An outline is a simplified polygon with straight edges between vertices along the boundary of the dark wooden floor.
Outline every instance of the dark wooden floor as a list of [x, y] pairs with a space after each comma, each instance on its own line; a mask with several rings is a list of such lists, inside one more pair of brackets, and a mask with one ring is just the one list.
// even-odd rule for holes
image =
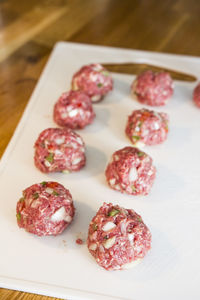
[[[55, 43], [61, 40], [102, 45], [113, 46], [181, 54], [200, 55], [200, 0], [166, 0], [162, 1], [154, 0], [57, 0], [0, 0], [0, 154], [1, 156], [12, 135], [51, 51]], [[45, 297], [0, 289], [0, 300], [15, 299], [48, 299]]]

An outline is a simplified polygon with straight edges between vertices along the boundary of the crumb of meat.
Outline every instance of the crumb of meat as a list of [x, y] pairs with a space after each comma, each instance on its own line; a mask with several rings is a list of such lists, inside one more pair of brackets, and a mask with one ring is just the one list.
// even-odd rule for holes
[[79, 238], [78, 238], [76, 240], [76, 244], [81, 245], [85, 242], [81, 239]]

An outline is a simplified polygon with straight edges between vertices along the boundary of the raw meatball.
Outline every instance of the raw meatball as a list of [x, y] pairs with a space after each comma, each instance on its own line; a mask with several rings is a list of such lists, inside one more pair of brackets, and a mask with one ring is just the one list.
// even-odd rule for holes
[[62, 171], [67, 173], [71, 171], [78, 171], [84, 166], [86, 161], [85, 154], [85, 148], [84, 143], [81, 137], [70, 129], [52, 128], [48, 128], [40, 133], [38, 138], [35, 143], [35, 154], [34, 159], [36, 167], [41, 171], [45, 173]]
[[132, 209], [126, 209], [110, 203], [108, 204], [104, 203], [90, 223], [89, 227], [87, 244], [90, 252], [94, 257], [99, 265], [108, 270], [128, 269], [133, 266], [143, 258], [151, 247], [151, 234], [148, 228], [143, 222], [142, 218]]
[[52, 235], [57, 235], [61, 233], [71, 222], [73, 218], [75, 210], [73, 204], [72, 197], [69, 191], [62, 185], [56, 182], [43, 182], [38, 184], [35, 184], [27, 188], [23, 192], [23, 196], [17, 203], [17, 220], [19, 227], [24, 228], [28, 232], [35, 234], [39, 236]]
[[108, 165], [106, 171], [106, 177], [108, 183], [111, 188], [121, 192], [133, 195], [147, 195], [151, 188], [155, 178], [156, 170], [152, 163], [152, 158], [144, 152], [143, 152], [138, 149], [134, 147], [126, 147], [115, 152], [112, 156], [112, 161]]
[[92, 122], [95, 116], [92, 105], [90, 97], [85, 94], [84, 92], [80, 91], [68, 91], [70, 92], [63, 93], [61, 97], [60, 97], [54, 107], [54, 120], [58, 125], [74, 129], [84, 128], [84, 127]]
[[75, 74], [72, 79], [72, 89], [75, 90], [81, 90], [88, 94], [91, 98], [92, 102], [97, 102], [103, 99], [103, 98], [108, 92], [112, 90], [113, 86], [113, 81], [110, 74], [109, 73], [102, 65], [98, 64], [89, 64], [91, 65], [84, 66], [76, 73]]
[[128, 120], [125, 131], [127, 135], [131, 141], [135, 146], [152, 145], [159, 144], [166, 140], [168, 132], [168, 123], [169, 119], [167, 114], [165, 113], [160, 113], [152, 111], [146, 109], [142, 109], [140, 110], [135, 110], [128, 118]]
[[193, 92], [193, 100], [197, 107], [200, 107], [200, 82], [195, 88]]
[[152, 106], [160, 106], [165, 105], [173, 93], [173, 81], [171, 77], [168, 73], [164, 72], [154, 73], [153, 72], [149, 70], [150, 71], [146, 71], [139, 75], [133, 83], [131, 87], [131, 92], [136, 95], [138, 100], [142, 103]]

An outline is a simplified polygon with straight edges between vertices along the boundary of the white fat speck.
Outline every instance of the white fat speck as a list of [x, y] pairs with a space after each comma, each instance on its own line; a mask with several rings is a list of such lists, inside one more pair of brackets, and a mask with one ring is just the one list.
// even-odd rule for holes
[[96, 102], [100, 100], [101, 99], [101, 95], [95, 95], [91, 97], [92, 102]]
[[38, 207], [40, 204], [40, 200], [36, 200], [31, 203], [31, 207], [34, 208]]
[[117, 155], [115, 155], [114, 158], [115, 161], [118, 161], [119, 160], [119, 156]]
[[96, 243], [92, 243], [89, 247], [90, 250], [95, 251], [97, 248], [97, 244]]
[[116, 179], [114, 178], [109, 180], [110, 185], [114, 185], [116, 181]]
[[63, 138], [57, 138], [56, 140], [55, 138], [55, 143], [58, 145], [60, 145], [64, 143], [65, 139]]
[[95, 81], [98, 79], [98, 75], [96, 74], [91, 73], [90, 76], [91, 81], [97, 82]]
[[122, 267], [124, 269], [129, 269], [137, 265], [141, 260], [142, 259], [139, 259], [135, 260], [129, 263], [124, 264]]
[[51, 217], [51, 221], [55, 222], [59, 222], [65, 220], [63, 221], [70, 222], [71, 222], [72, 218], [72, 217], [67, 214], [64, 206], [62, 207], [60, 207]]
[[128, 239], [131, 245], [133, 245], [134, 237], [134, 233], [130, 233], [129, 235], [128, 233]]
[[116, 266], [112, 269], [114, 270], [118, 270], [122, 268], [120, 266]]
[[104, 248], [108, 249], [112, 247], [115, 243], [116, 239], [115, 235], [114, 237], [111, 238], [105, 241], [104, 246]]
[[93, 67], [94, 72], [95, 71], [99, 71], [103, 70], [102, 66], [99, 64], [95, 64]]
[[143, 135], [146, 136], [149, 134], [149, 130], [147, 129], [146, 128], [143, 132]]
[[78, 109], [74, 109], [69, 112], [68, 113], [69, 117], [75, 117], [78, 113]]
[[52, 194], [54, 190], [51, 188], [47, 187], [45, 190], [47, 193]]
[[82, 159], [81, 157], [77, 157], [79, 158], [75, 158], [72, 162], [72, 165], [75, 165], [79, 163]]
[[120, 225], [121, 229], [121, 232], [123, 235], [126, 234], [126, 225], [123, 221]]
[[66, 107], [65, 108], [65, 109], [67, 112], [71, 112], [69, 111], [73, 110], [73, 106], [71, 105], [70, 105]]
[[[104, 87], [106, 87], [111, 83], [108, 81], [106, 81], [103, 83]], [[109, 75], [108, 74], [108, 76], [109, 76]]]
[[134, 250], [139, 253], [141, 251], [141, 247], [139, 246], [137, 246], [137, 248], [136, 246]]
[[46, 167], [50, 167], [51, 165], [51, 163], [49, 161], [45, 160], [44, 163]]
[[159, 125], [156, 121], [154, 124], [154, 129], [157, 130], [161, 127]]
[[117, 190], [121, 190], [119, 185], [118, 184], [113, 187]]
[[99, 251], [101, 252], [105, 252], [105, 250], [102, 244], [100, 244], [99, 247]]
[[135, 143], [134, 146], [141, 148], [145, 146], [146, 145], [142, 142], [139, 141]]
[[76, 143], [72, 143], [71, 145], [68, 145], [75, 149], [77, 149], [77, 147], [78, 147]]
[[140, 127], [137, 126], [135, 129], [136, 132], [139, 132], [140, 131]]
[[107, 222], [102, 228], [103, 231], [106, 232], [116, 227], [116, 225], [112, 222]]
[[72, 218], [71, 216], [67, 215], [66, 216], [64, 219], [64, 221], [69, 222], [67, 223], [71, 222]]
[[57, 156], [62, 155], [63, 155], [62, 151], [61, 151], [57, 149], [55, 151], [55, 155], [59, 155]]
[[77, 137], [76, 140], [79, 144], [83, 145], [83, 142], [81, 138], [79, 137]]
[[134, 182], [136, 179], [137, 181], [138, 175], [137, 171], [135, 167], [132, 167], [129, 172], [129, 180], [130, 182]]
[[65, 112], [61, 114], [61, 118], [64, 119], [68, 117], [68, 113], [66, 112]]
[[47, 140], [44, 141], [45, 146], [46, 148], [49, 144], [49, 141]]
[[79, 109], [78, 112], [82, 117], [84, 114], [83, 110], [81, 109]]
[[62, 207], [58, 209], [51, 217], [51, 221], [56, 222], [58, 222], [64, 220], [64, 219], [66, 216], [66, 211], [64, 207]]
[[153, 172], [151, 169], [148, 173], [149, 177], [150, 176], [154, 173]]

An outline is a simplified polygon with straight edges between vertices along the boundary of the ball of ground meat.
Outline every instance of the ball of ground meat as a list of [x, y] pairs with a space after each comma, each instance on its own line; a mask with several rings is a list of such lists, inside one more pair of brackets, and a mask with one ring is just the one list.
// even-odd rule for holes
[[39, 236], [53, 235], [55, 236], [61, 233], [71, 222], [73, 218], [75, 211], [71, 194], [64, 186], [56, 182], [44, 182], [32, 185], [24, 190], [22, 198], [18, 199], [16, 211], [17, 211], [17, 222], [19, 227], [23, 228], [28, 232], [35, 234]]
[[48, 128], [41, 132], [38, 138], [35, 143], [35, 152], [34, 159], [36, 167], [41, 171], [45, 173], [54, 172], [63, 172], [67, 173], [71, 171], [78, 171], [84, 166], [86, 161], [85, 154], [85, 148], [84, 143], [81, 137], [70, 129], [62, 128]]
[[54, 107], [54, 120], [58, 125], [66, 127], [73, 129], [81, 129], [92, 122], [95, 116], [92, 105], [90, 97], [83, 92], [81, 91], [68, 91], [70, 92], [63, 93], [59, 99], [58, 100]]
[[142, 103], [152, 106], [160, 106], [165, 105], [173, 93], [173, 81], [171, 77], [168, 73], [164, 72], [155, 73], [149, 70], [148, 70], [139, 75], [135, 80], [131, 86], [131, 92], [136, 95], [137, 99]]
[[200, 108], [200, 82], [195, 88], [193, 92], [193, 100], [196, 105], [196, 106]]
[[98, 264], [107, 270], [112, 270], [127, 269], [133, 266], [143, 258], [151, 247], [151, 234], [149, 230], [142, 220], [141, 216], [131, 209], [126, 209], [111, 203], [108, 204], [104, 203], [90, 223], [89, 227], [87, 243], [90, 252], [96, 260]]
[[155, 179], [156, 171], [155, 167], [152, 164], [152, 159], [149, 155], [135, 147], [126, 147], [115, 152], [112, 156], [112, 161], [108, 165], [105, 173], [107, 181], [110, 187], [115, 190], [125, 193], [133, 195], [147, 195], [149, 192]]
[[125, 131], [127, 135], [131, 141], [134, 145], [135, 146], [153, 145], [159, 144], [165, 141], [167, 137], [168, 133], [168, 127], [169, 119], [167, 114], [165, 113], [160, 113], [145, 109], [140, 109], [142, 110], [137, 110], [133, 111], [131, 115], [128, 118], [128, 120]]
[[84, 66], [73, 76], [71, 85], [73, 90], [81, 90], [85, 92], [89, 97], [91, 97], [92, 102], [97, 102], [103, 99], [103, 98], [108, 92], [112, 90], [113, 86], [113, 81], [110, 74], [102, 65], [98, 64], [89, 64], [91, 65]]

